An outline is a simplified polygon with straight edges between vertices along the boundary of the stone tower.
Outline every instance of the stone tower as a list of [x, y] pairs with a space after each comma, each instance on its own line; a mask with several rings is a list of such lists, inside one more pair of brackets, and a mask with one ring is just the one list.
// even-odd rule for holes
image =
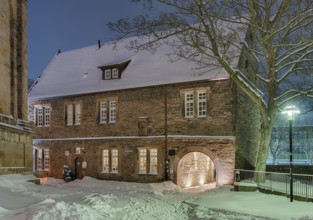
[[0, 173], [8, 172], [12, 172], [12, 169], [23, 170], [32, 168], [32, 134], [27, 122], [27, 85], [28, 81], [27, 66], [27, 0], [0, 0]]

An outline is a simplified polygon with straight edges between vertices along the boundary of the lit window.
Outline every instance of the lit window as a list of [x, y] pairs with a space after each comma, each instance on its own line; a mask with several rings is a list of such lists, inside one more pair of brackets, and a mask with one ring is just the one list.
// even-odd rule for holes
[[110, 101], [109, 120], [110, 123], [116, 122], [116, 101]]
[[147, 150], [145, 149], [139, 149], [139, 173], [146, 173], [147, 171]]
[[102, 172], [107, 173], [109, 172], [109, 151], [108, 149], [104, 149], [103, 151], [102, 149]]
[[150, 168], [149, 172], [152, 174], [156, 174], [157, 172], [157, 149], [150, 149]]
[[107, 103], [105, 102], [101, 102], [99, 108], [100, 106], [99, 111], [100, 119], [99, 123], [107, 123]]
[[111, 79], [111, 69], [106, 69], [105, 72], [105, 79]]
[[206, 92], [198, 92], [198, 117], [206, 117], [207, 110], [206, 99]]
[[118, 150], [116, 149], [112, 149], [111, 152], [111, 172], [116, 173], [118, 172]]
[[112, 71], [112, 77], [113, 79], [117, 79], [118, 77], [118, 69], [117, 68], [113, 68]]
[[[158, 157], [157, 149], [150, 149], [149, 151], [146, 149], [139, 149], [139, 174], [148, 174], [146, 173], [153, 174], [157, 174], [158, 170], [158, 161], [157, 157]], [[149, 152], [149, 156], [148, 154]], [[148, 159], [149, 157], [149, 161]]]
[[194, 115], [194, 94], [192, 93], [186, 93], [185, 96], [185, 117], [188, 118], [192, 118]]

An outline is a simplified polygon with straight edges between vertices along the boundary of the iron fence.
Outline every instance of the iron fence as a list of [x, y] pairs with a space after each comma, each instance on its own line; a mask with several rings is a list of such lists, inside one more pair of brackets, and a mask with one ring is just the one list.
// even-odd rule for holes
[[[236, 168], [235, 173], [236, 182], [245, 182], [256, 183], [260, 189], [266, 190], [274, 193], [285, 194], [286, 196], [290, 196], [290, 174], [288, 173], [267, 172], [257, 171], [245, 170], [237, 169]], [[293, 174], [293, 195], [300, 197], [306, 200], [313, 200], [313, 175], [299, 174]]]

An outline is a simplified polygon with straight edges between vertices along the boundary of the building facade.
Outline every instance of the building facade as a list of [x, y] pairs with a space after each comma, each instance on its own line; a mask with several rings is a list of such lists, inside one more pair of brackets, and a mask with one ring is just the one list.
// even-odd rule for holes
[[6, 173], [23, 171], [32, 169], [32, 133], [28, 124], [27, 99], [27, 83], [28, 85], [27, 72], [27, 0], [2, 0], [0, 3], [0, 41], [1, 45], [0, 50], [0, 70], [1, 74], [0, 89], [0, 173]]
[[[204, 71], [191, 62], [181, 60], [171, 63], [166, 55], [168, 48], [162, 45], [156, 53], [145, 51], [137, 53], [123, 48], [130, 43], [128, 38], [112, 49], [112, 44], [100, 44], [65, 52], [58, 52], [31, 89], [29, 95], [29, 113], [36, 136], [33, 142], [34, 174], [40, 177], [52, 177], [63, 178], [63, 167], [69, 166], [77, 179], [88, 176], [106, 180], [113, 180], [147, 182], [170, 180], [182, 187], [198, 186], [212, 182], [217, 185], [232, 184], [234, 180], [235, 156], [237, 150], [235, 136], [249, 128], [244, 129], [245, 123], [237, 125], [238, 114], [246, 114], [238, 105], [245, 104], [242, 93], [238, 99], [238, 90], [222, 67]], [[235, 63], [245, 62], [240, 53], [233, 57]]]

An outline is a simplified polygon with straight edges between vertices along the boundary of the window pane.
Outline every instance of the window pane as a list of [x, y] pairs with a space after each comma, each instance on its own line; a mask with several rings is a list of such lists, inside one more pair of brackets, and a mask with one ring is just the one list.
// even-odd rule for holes
[[157, 149], [150, 149], [150, 173], [156, 174], [157, 172]]
[[75, 107], [75, 125], [79, 125], [81, 121], [80, 117], [81, 115], [81, 109], [80, 104], [76, 104]]
[[118, 69], [117, 68], [113, 68], [112, 71], [112, 77], [113, 79], [117, 79], [118, 77]]
[[105, 102], [101, 102], [100, 105], [99, 111], [101, 112], [99, 112], [100, 116], [100, 122], [98, 123], [107, 123], [107, 103]]
[[73, 105], [67, 105], [67, 125], [73, 125]]
[[147, 150], [145, 149], [139, 149], [139, 173], [146, 173], [147, 171]]
[[111, 101], [110, 104], [109, 120], [110, 123], [115, 122], [116, 122], [116, 101]]
[[49, 149], [45, 149], [44, 152], [44, 169], [45, 171], [49, 171], [49, 156], [50, 158], [49, 153]]
[[186, 118], [190, 118], [194, 116], [194, 97], [193, 93], [186, 93], [185, 96], [185, 116]]
[[42, 170], [42, 151], [43, 150], [39, 149], [37, 151], [37, 170]]
[[111, 160], [112, 158], [111, 165], [111, 172], [117, 173], [118, 171], [118, 150], [116, 149], [112, 149], [111, 152]]
[[108, 173], [109, 171], [109, 153], [108, 149], [104, 149], [103, 151], [102, 149], [102, 172]]
[[43, 109], [42, 108], [38, 108], [37, 111], [37, 125], [38, 127], [42, 127], [43, 123]]
[[207, 109], [206, 94], [205, 92], [199, 92], [198, 95], [198, 117], [205, 117], [207, 113]]
[[111, 69], [106, 69], [105, 72], [105, 79], [111, 79]]
[[44, 126], [49, 126], [50, 124], [50, 107], [44, 107], [44, 115], [45, 119], [44, 122]]

